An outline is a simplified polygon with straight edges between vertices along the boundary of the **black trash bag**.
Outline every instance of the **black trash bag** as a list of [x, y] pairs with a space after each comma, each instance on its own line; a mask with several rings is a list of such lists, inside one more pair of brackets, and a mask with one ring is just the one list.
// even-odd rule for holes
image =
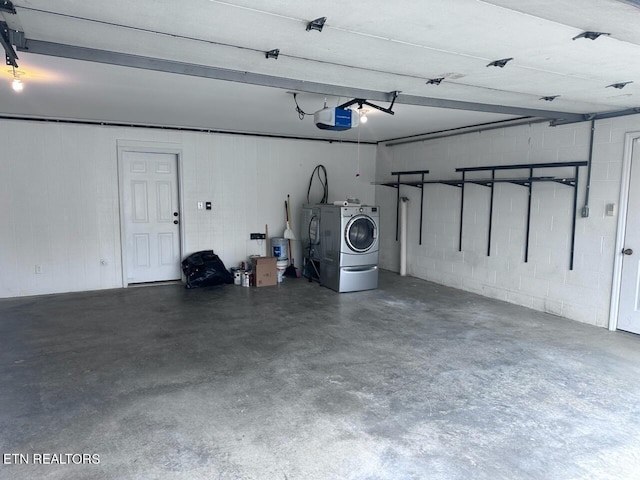
[[195, 288], [234, 283], [233, 275], [228, 271], [220, 258], [211, 250], [207, 250], [194, 253], [188, 256], [182, 263], [182, 270], [186, 277], [186, 288]]

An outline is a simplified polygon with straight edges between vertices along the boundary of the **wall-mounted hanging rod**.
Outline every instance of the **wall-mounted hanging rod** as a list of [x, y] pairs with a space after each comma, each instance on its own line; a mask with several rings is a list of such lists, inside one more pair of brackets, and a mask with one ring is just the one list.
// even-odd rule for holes
[[[528, 192], [524, 263], [528, 262], [529, 251], [530, 228], [532, 193], [532, 187], [534, 182], [554, 182], [569, 186], [574, 188], [571, 242], [570, 249], [570, 270], [573, 270], [574, 260], [576, 215], [579, 171], [579, 166], [586, 166], [588, 162], [584, 161], [576, 161], [574, 162], [558, 162], [527, 164], [497, 165], [491, 166], [457, 168], [456, 171], [462, 173], [464, 181], [466, 172], [491, 171], [492, 179], [467, 182], [479, 184], [491, 184], [491, 192], [487, 255], [490, 255], [491, 247], [492, 218], [493, 210], [493, 184], [500, 182], [506, 182], [528, 187]], [[566, 168], [571, 167], [575, 168], [573, 177], [534, 177], [534, 169], [547, 168]], [[520, 170], [528, 170], [529, 176], [523, 179], [495, 179], [495, 172], [501, 170]], [[461, 210], [459, 236], [459, 251], [462, 251], [462, 246], [464, 195], [464, 182], [462, 187]]]
[[[396, 203], [396, 241], [398, 241], [399, 223], [400, 193], [400, 185], [412, 186], [421, 189], [420, 216], [420, 223], [419, 244], [422, 244], [423, 207], [424, 203], [424, 190], [423, 185], [426, 183], [424, 179], [426, 174], [429, 174], [429, 170], [415, 170], [411, 171], [399, 171], [391, 172], [391, 175], [396, 176], [397, 180], [394, 182], [374, 182], [374, 184], [388, 186], [397, 188]], [[401, 175], [421, 175], [421, 181], [401, 181]]]
[[[528, 188], [526, 231], [524, 261], [528, 263], [532, 194], [532, 187], [535, 182], [554, 182], [574, 188], [572, 227], [570, 251], [570, 270], [573, 270], [574, 260], [577, 198], [579, 173], [579, 167], [588, 165], [586, 161], [576, 161], [572, 162], [559, 162], [524, 164], [499, 165], [457, 168], [456, 172], [462, 173], [462, 179], [458, 180], [452, 179], [424, 180], [424, 175], [429, 173], [429, 170], [395, 171], [390, 173], [396, 177], [396, 181], [374, 182], [375, 185], [389, 186], [397, 189], [396, 228], [396, 241], [398, 237], [399, 206], [400, 198], [400, 185], [421, 188], [420, 233], [419, 245], [422, 245], [424, 186], [430, 184], [442, 184], [461, 188], [459, 239], [458, 250], [462, 252], [464, 203], [465, 184], [474, 184], [490, 188], [489, 218], [487, 256], [491, 254], [493, 209], [494, 205], [494, 186], [498, 183], [510, 183]], [[567, 168], [574, 168], [573, 176], [534, 176], [534, 169]], [[496, 178], [496, 172], [505, 170], [527, 170], [528, 176], [508, 178]], [[491, 178], [467, 178], [467, 172], [491, 172]], [[402, 180], [402, 176], [421, 174], [421, 180]]]

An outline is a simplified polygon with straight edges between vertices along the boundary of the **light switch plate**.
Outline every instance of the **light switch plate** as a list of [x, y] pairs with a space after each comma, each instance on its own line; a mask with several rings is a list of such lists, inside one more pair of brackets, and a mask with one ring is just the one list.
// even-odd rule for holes
[[606, 205], [605, 215], [608, 216], [615, 216], [615, 209], [616, 205], [613, 203], [611, 203]]
[[204, 202], [199, 201], [198, 203], [197, 201], [197, 209], [204, 209]]

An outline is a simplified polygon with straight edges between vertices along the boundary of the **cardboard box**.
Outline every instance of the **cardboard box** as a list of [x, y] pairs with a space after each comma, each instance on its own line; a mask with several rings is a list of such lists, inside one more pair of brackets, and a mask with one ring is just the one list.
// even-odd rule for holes
[[273, 286], [277, 285], [277, 280], [276, 257], [259, 257], [257, 258], [253, 258], [253, 269], [256, 287]]

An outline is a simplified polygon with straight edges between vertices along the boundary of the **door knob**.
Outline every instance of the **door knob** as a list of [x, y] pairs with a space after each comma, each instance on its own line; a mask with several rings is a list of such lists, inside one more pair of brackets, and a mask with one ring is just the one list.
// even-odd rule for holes
[[176, 217], [179, 215], [178, 212], [173, 212], [173, 216]]
[[179, 223], [178, 220], [174, 220], [173, 223], [177, 225]]
[[621, 252], [625, 255], [631, 255], [633, 254], [633, 250], [629, 248], [625, 249]]

